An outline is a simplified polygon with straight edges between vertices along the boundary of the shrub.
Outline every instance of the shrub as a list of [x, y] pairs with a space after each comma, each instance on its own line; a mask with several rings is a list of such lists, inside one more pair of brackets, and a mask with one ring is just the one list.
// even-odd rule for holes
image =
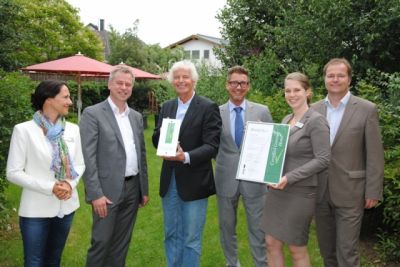
[[36, 83], [29, 80], [30, 79], [18, 73], [0, 74], [1, 75], [0, 84], [0, 227], [6, 226], [8, 209], [6, 203], [4, 192], [8, 183], [5, 178], [6, 163], [12, 131], [15, 124], [28, 120], [32, 116], [32, 112], [30, 100], [30, 95], [34, 90]]
[[383, 199], [381, 206], [382, 215], [378, 214], [375, 216], [383, 216], [383, 226], [377, 225], [375, 226], [381, 226], [378, 235], [378, 242], [376, 247], [383, 260], [389, 262], [400, 262], [400, 166], [400, 133], [398, 129], [400, 129], [400, 115], [399, 98], [400, 84], [399, 73], [388, 74], [370, 70], [366, 79], [358, 83], [356, 88], [360, 96], [370, 100], [377, 104], [379, 112], [381, 130], [385, 151], [385, 173]]

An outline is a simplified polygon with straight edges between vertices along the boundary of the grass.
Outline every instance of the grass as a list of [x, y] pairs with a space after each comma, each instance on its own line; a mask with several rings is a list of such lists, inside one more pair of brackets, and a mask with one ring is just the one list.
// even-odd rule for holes
[[[152, 145], [151, 138], [154, 122], [153, 116], [149, 116], [148, 121], [149, 128], [145, 130], [149, 178], [150, 202], [145, 208], [140, 209], [134, 230], [127, 258], [127, 267], [154, 267], [165, 266], [165, 260], [163, 242], [163, 226], [161, 200], [158, 193], [161, 160], [155, 154], [155, 150]], [[91, 215], [91, 207], [84, 200], [83, 182], [78, 187], [82, 206], [77, 210], [62, 259], [62, 266], [84, 266], [87, 252], [90, 242], [92, 220]], [[10, 267], [23, 266], [23, 258], [22, 243], [18, 226], [18, 218], [16, 210], [19, 202], [21, 189], [14, 185], [9, 185], [6, 194], [13, 210], [9, 230], [0, 232], [0, 266]], [[213, 195], [209, 200], [206, 225], [203, 237], [203, 244], [201, 266], [209, 267], [226, 266], [219, 240], [218, 218], [217, 213], [216, 199]], [[243, 206], [240, 203], [238, 213], [238, 225], [237, 230], [240, 261], [243, 267], [254, 266], [252, 260], [247, 238], [247, 228]], [[315, 234], [315, 226], [312, 225], [308, 247], [312, 266], [323, 266], [318, 247]], [[286, 249], [287, 266], [291, 265]]]

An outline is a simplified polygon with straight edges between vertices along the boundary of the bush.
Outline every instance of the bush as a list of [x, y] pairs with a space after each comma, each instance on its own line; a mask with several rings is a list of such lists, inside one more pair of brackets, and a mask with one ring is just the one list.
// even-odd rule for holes
[[228, 100], [228, 94], [225, 88], [226, 75], [226, 71], [209, 66], [203, 65], [197, 66], [197, 70], [199, 74], [199, 78], [198, 82], [196, 86], [196, 92], [200, 95], [208, 98], [220, 105], [224, 103]]
[[4, 192], [8, 183], [5, 178], [6, 163], [12, 131], [15, 124], [25, 121], [31, 118], [32, 114], [33, 114], [30, 101], [30, 96], [36, 86], [35, 82], [30, 81], [30, 79], [18, 73], [0, 74], [1, 75], [0, 84], [0, 227], [5, 227], [8, 216], [8, 210], [5, 197]]
[[359, 82], [356, 89], [361, 97], [368, 99], [376, 103], [379, 111], [380, 123], [385, 152], [385, 173], [383, 199], [380, 210], [382, 213], [375, 216], [383, 216], [383, 226], [379, 221], [375, 227], [380, 227], [378, 237], [379, 240], [376, 247], [383, 260], [389, 262], [400, 262], [400, 167], [400, 131], [400, 113], [399, 100], [400, 84], [399, 73], [388, 74], [370, 70], [366, 79]]

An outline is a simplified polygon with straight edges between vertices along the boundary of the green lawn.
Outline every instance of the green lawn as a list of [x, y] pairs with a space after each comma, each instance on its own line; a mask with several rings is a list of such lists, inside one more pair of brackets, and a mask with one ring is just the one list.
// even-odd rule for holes
[[[165, 266], [165, 261], [163, 245], [163, 229], [161, 201], [158, 192], [161, 160], [155, 156], [155, 151], [151, 143], [151, 136], [153, 129], [154, 121], [152, 115], [148, 120], [149, 126], [145, 133], [148, 161], [150, 202], [147, 206], [139, 211], [127, 260], [127, 267], [154, 267]], [[72, 227], [62, 259], [62, 266], [84, 266], [85, 258], [90, 241], [91, 221], [91, 207], [84, 202], [83, 182], [79, 184], [79, 190], [81, 201], [81, 207], [77, 210]], [[21, 190], [16, 186], [10, 185], [6, 192], [14, 210], [11, 222], [11, 230], [0, 233], [0, 266], [22, 266], [23, 262], [22, 244], [18, 227], [17, 209]], [[203, 248], [201, 262], [201, 266], [208, 267], [225, 266], [224, 260], [219, 241], [219, 234], [216, 201], [215, 196], [209, 198], [209, 202], [205, 232], [203, 236]], [[239, 259], [243, 267], [253, 266], [252, 260], [247, 239], [247, 228], [243, 206], [239, 204], [238, 221]], [[309, 250], [312, 266], [323, 266], [316, 240], [314, 224], [312, 226], [309, 244]], [[288, 259], [287, 266], [291, 265]]]

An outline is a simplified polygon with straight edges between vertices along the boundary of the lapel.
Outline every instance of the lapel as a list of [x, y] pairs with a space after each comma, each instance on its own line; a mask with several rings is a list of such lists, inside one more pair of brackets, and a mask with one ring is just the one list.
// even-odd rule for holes
[[[239, 150], [239, 149], [236, 144], [232, 135], [231, 130], [230, 112], [229, 107], [229, 101], [222, 106], [221, 107], [221, 116], [224, 127], [223, 126], [223, 131], [225, 131], [225, 135], [230, 137], [227, 141], [230, 145], [230, 146], [235, 148]], [[245, 121], [247, 121], [247, 115], [245, 115]]]
[[166, 112], [166, 117], [171, 119], [175, 119], [176, 118], [176, 114], [178, 106], [178, 99], [174, 99], [174, 101], [172, 101], [170, 106], [169, 106], [167, 111]]
[[[197, 112], [199, 108], [199, 97], [195, 94], [193, 97], [193, 98], [185, 115], [180, 128], [180, 132], [179, 136], [181, 136], [184, 131], [192, 122], [194, 118], [193, 118]], [[175, 101], [176, 108], [174, 108], [175, 112], [173, 116], [174, 116], [175, 119], [178, 103], [178, 100]]]
[[139, 143], [139, 142], [138, 138], [139, 134], [138, 130], [139, 131], [138, 127], [134, 127], [137, 125], [137, 122], [134, 116], [133, 110], [131, 109], [130, 109], [128, 117], [129, 117], [130, 124], [131, 126], [134, 139], [135, 144], [138, 145]]
[[337, 132], [333, 141], [332, 146], [333, 147], [338, 139], [345, 129], [351, 120], [352, 117], [356, 109], [357, 99], [351, 95], [350, 96], [349, 101], [346, 107], [345, 108], [343, 116]]
[[246, 100], [245, 101], [245, 109], [246, 107], [245, 114], [244, 123], [245, 125], [247, 121], [251, 121], [254, 120], [252, 114], [253, 116], [253, 113], [254, 105], [250, 102]]
[[124, 148], [124, 145], [121, 133], [120, 132], [118, 124], [115, 118], [115, 116], [107, 99], [103, 103], [102, 108], [104, 115], [104, 116], [110, 125], [111, 129], [113, 129], [116, 135], [117, 139]]
[[327, 108], [325, 104], [324, 100], [322, 100], [317, 103], [316, 104], [314, 107], [315, 110], [321, 114], [326, 118], [327, 110]]
[[[296, 125], [290, 128], [289, 136], [290, 136], [297, 132], [304, 127], [304, 126], [307, 122], [311, 114], [312, 110], [309, 108], [306, 112], [302, 117], [298, 123], [302, 123], [304, 125], [301, 128], [296, 126]], [[284, 119], [282, 123], [286, 123], [286, 125], [293, 116], [293, 114], [291, 114], [284, 118]]]

